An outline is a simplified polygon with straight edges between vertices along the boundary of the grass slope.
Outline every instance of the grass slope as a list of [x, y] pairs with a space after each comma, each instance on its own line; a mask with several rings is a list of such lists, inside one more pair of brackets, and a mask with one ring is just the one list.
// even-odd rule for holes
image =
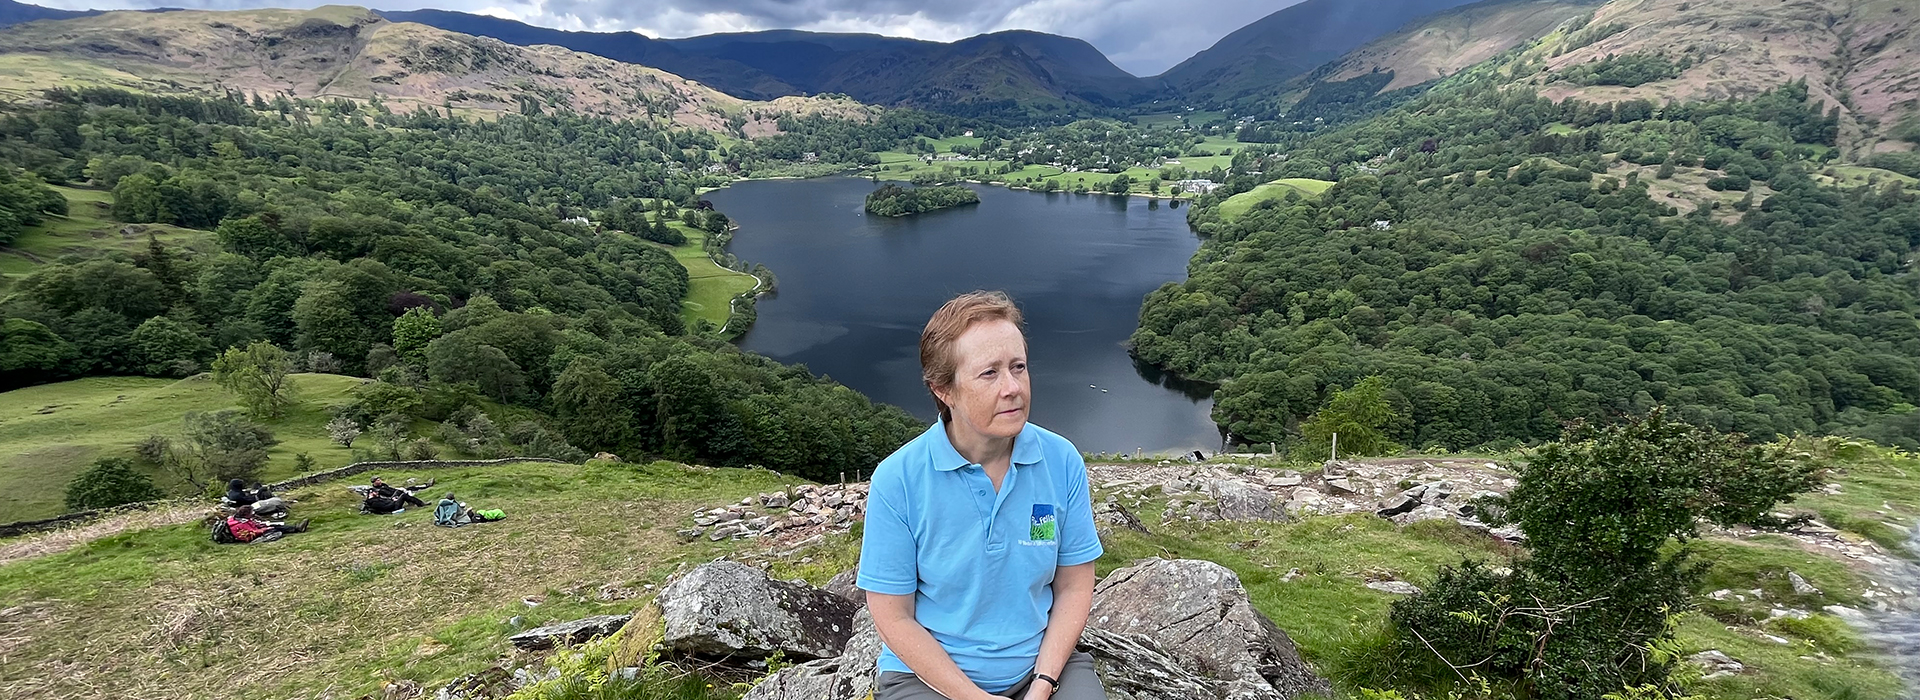
[[1288, 178], [1260, 185], [1251, 190], [1234, 195], [1221, 203], [1220, 212], [1225, 219], [1233, 221], [1263, 202], [1284, 200], [1288, 193], [1295, 192], [1306, 198], [1320, 195], [1335, 184], [1330, 181], [1302, 178]]
[[[65, 484], [101, 456], [131, 456], [134, 445], [152, 434], [179, 435], [184, 413], [238, 408], [233, 396], [203, 375], [181, 380], [128, 377], [96, 377], [20, 389], [0, 394], [0, 522], [52, 516], [62, 512]], [[299, 403], [282, 419], [265, 422], [281, 442], [272, 448], [261, 477], [271, 480], [295, 476], [294, 455], [304, 453], [314, 458], [322, 469], [349, 463], [351, 452], [330, 442], [323, 424], [328, 420], [327, 406], [348, 401], [348, 391], [362, 380], [338, 375], [307, 374], [295, 376]], [[179, 487], [162, 479], [163, 486]]]
[[69, 213], [65, 216], [49, 216], [44, 223], [28, 228], [9, 246], [0, 247], [0, 291], [14, 280], [29, 274], [40, 265], [55, 262], [64, 256], [95, 257], [112, 252], [134, 254], [145, 250], [149, 234], [170, 247], [184, 247], [204, 254], [217, 251], [217, 243], [211, 233], [163, 224], [124, 224], [111, 219], [112, 194], [106, 190], [54, 186], [69, 202]]
[[717, 265], [704, 250], [706, 233], [674, 222], [672, 227], [687, 237], [687, 243], [670, 249], [676, 259], [687, 269], [689, 277], [689, 292], [682, 304], [682, 318], [690, 327], [696, 320], [705, 319], [717, 327], [726, 324], [731, 312], [731, 300], [737, 296], [755, 289], [759, 282], [751, 275]]
[[[15, 698], [117, 695], [197, 698], [236, 695], [375, 697], [383, 680], [412, 680], [428, 687], [499, 662], [509, 633], [546, 622], [633, 610], [641, 599], [601, 600], [602, 585], [641, 591], [683, 568], [720, 557], [767, 558], [753, 542], [681, 541], [675, 534], [692, 512], [798, 482], [769, 471], [597, 463], [582, 465], [519, 464], [384, 475], [393, 478], [433, 476], [468, 503], [507, 509], [508, 521], [454, 530], [433, 529], [423, 509], [383, 518], [353, 514], [354, 497], [337, 483], [296, 492], [300, 517], [315, 517], [314, 532], [259, 546], [216, 547], [191, 523], [112, 535], [66, 552], [0, 566], [0, 609], [15, 608], [8, 637], [0, 639], [0, 671]], [[1393, 596], [1365, 588], [1368, 577], [1428, 583], [1439, 567], [1467, 558], [1496, 561], [1512, 553], [1506, 546], [1443, 520], [1401, 528], [1367, 514], [1307, 518], [1285, 523], [1163, 523], [1164, 496], [1126, 502], [1153, 534], [1115, 530], [1097, 567], [1103, 575], [1145, 556], [1216, 560], [1238, 572], [1256, 606], [1276, 621], [1346, 694], [1357, 691], [1354, 670], [1377, 664], [1380, 634]], [[1806, 621], [1764, 621], [1771, 606], [1819, 611], [1824, 604], [1861, 605], [1867, 585], [1860, 564], [1780, 536], [1737, 539], [1711, 539], [1695, 545], [1712, 568], [1700, 591], [1761, 589], [1766, 599], [1749, 604], [1708, 602], [1703, 612], [1683, 616], [1678, 636], [1689, 651], [1720, 649], [1748, 664], [1748, 673], [1698, 684], [1694, 691], [1711, 700], [1770, 697], [1892, 700], [1899, 684], [1863, 650], [1856, 633], [1823, 612]], [[1909, 521], [1920, 512], [1920, 485], [1900, 476], [1920, 467], [1920, 458], [1863, 448], [1843, 456], [1832, 473], [1840, 490], [1803, 497], [1796, 507], [1814, 509], [1850, 532]], [[857, 560], [858, 529], [769, 564], [774, 576], [822, 583]], [[1786, 571], [1802, 574], [1823, 593], [1795, 595]]]

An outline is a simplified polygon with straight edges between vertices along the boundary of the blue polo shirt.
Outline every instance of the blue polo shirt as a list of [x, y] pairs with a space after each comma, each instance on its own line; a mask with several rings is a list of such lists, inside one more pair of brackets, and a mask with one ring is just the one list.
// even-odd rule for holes
[[[857, 584], [863, 590], [892, 595], [915, 595], [915, 616], [972, 682], [991, 693], [1017, 686], [1034, 668], [1053, 602], [1052, 582], [1057, 567], [1090, 563], [1104, 553], [1093, 524], [1086, 463], [1067, 439], [1029, 423], [1015, 439], [1010, 468], [997, 492], [983, 468], [962, 457], [950, 443], [940, 422], [883, 460], [873, 472]], [[913, 672], [889, 649], [883, 648], [878, 671]]]

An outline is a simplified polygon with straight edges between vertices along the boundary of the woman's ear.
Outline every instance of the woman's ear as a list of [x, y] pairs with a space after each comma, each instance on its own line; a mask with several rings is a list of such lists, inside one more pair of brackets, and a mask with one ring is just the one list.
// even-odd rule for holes
[[953, 405], [951, 385], [944, 387], [938, 386], [930, 383], [926, 385], [938, 401], [950, 407]]

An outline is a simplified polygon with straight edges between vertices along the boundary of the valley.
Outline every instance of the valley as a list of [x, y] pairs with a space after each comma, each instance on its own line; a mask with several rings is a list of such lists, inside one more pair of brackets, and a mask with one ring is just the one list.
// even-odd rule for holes
[[[245, 0], [230, 10], [76, 11], [0, 1], [0, 630], [0, 683], [20, 698], [227, 696], [480, 700], [870, 700], [884, 608], [866, 612], [854, 570], [885, 485], [874, 469], [937, 419], [919, 349], [927, 314], [957, 293], [1005, 289], [1023, 312], [1022, 409], [1073, 444], [1086, 467], [1092, 534], [1052, 503], [1015, 504], [1023, 546], [1096, 538], [1094, 610], [1078, 643], [1110, 697], [1389, 700], [1901, 700], [1919, 689], [1920, 555], [1920, 77], [1920, 11], [1895, 0], [1304, 0], [1197, 41], [1152, 21], [1124, 27], [1022, 10], [995, 20], [911, 15], [838, 2], [834, 23], [743, 13], [663, 32], [633, 14], [486, 16], [456, 1], [406, 11]], [[275, 485], [309, 529], [249, 544], [215, 544], [226, 481]], [[371, 516], [356, 487], [371, 477], [435, 484], [400, 514]], [[1128, 38], [1191, 44], [1154, 76], [1116, 43]], [[440, 528], [431, 514], [445, 493], [506, 520]]]

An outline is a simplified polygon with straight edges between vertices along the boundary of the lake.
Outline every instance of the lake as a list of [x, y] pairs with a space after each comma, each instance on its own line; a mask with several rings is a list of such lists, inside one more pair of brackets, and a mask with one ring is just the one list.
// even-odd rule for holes
[[1031, 420], [1070, 439], [1084, 452], [1217, 450], [1222, 439], [1210, 418], [1210, 389], [1168, 378], [1134, 361], [1123, 346], [1135, 327], [1143, 296], [1164, 283], [1184, 280], [1186, 264], [1200, 243], [1185, 221], [1186, 208], [1150, 207], [1145, 199], [1059, 193], [1048, 194], [974, 185], [982, 203], [896, 219], [864, 215], [863, 202], [874, 183], [853, 176], [802, 180], [745, 181], [705, 196], [741, 226], [729, 249], [746, 262], [766, 264], [778, 278], [778, 294], [760, 299], [756, 324], [738, 341], [741, 348], [808, 367], [880, 401], [895, 404], [930, 422], [936, 413], [920, 377], [917, 339], [929, 315], [953, 295], [977, 289], [999, 289], [1010, 293], [1026, 315], [1033, 394]]

